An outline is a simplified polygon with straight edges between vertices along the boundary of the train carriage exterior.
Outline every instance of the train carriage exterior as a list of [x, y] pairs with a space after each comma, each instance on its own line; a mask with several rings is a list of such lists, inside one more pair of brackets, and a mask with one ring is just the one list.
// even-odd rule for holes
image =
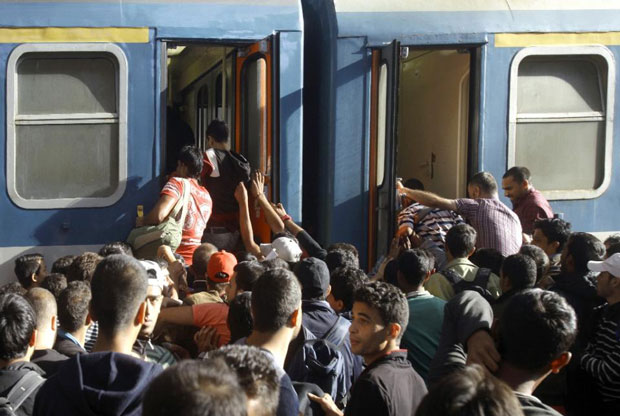
[[466, 197], [466, 179], [477, 171], [488, 170], [499, 180], [510, 166], [522, 165], [530, 167], [534, 185], [547, 196], [555, 212], [573, 224], [573, 230], [592, 232], [601, 237], [620, 230], [616, 214], [620, 195], [618, 126], [613, 117], [618, 111], [617, 88], [620, 47], [620, 5], [615, 1], [455, 1], [370, 1], [336, 0], [332, 2], [306, 1], [306, 77], [314, 76], [322, 87], [306, 93], [305, 112], [318, 111], [314, 131], [307, 123], [304, 131], [320, 138], [314, 152], [306, 145], [305, 166], [325, 166], [320, 172], [304, 171], [304, 179], [316, 175], [320, 180], [315, 186], [304, 180], [304, 195], [322, 209], [321, 213], [303, 212], [320, 241], [351, 241], [366, 255], [363, 263], [371, 268], [378, 257], [385, 253], [394, 230], [395, 196], [394, 177], [418, 177], [428, 189], [447, 197]]
[[167, 140], [175, 140], [171, 114], [176, 114], [184, 126], [190, 126], [198, 143], [202, 145], [205, 125], [214, 118], [225, 119], [231, 126], [234, 147], [246, 153], [255, 166], [268, 172], [267, 192], [285, 203], [293, 216], [301, 217], [303, 42], [303, 22], [300, 3], [296, 0], [218, 1], [101, 0], [88, 2], [60, 1], [0, 1], [0, 126], [2, 170], [0, 180], [0, 284], [13, 279], [13, 258], [25, 252], [41, 252], [49, 262], [61, 255], [98, 250], [103, 243], [124, 239], [134, 224], [137, 204], [149, 210], [157, 199], [165, 174]]

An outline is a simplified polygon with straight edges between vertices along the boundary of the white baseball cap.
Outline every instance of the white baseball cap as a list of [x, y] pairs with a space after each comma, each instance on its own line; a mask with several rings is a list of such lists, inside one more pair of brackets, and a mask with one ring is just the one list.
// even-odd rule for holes
[[589, 261], [587, 265], [589, 270], [597, 272], [607, 272], [616, 277], [620, 277], [620, 253], [616, 253], [611, 256], [603, 261]]
[[139, 260], [142, 266], [146, 269], [148, 278], [148, 285], [158, 287], [163, 290], [167, 286], [167, 280], [160, 266], [156, 262], [149, 260]]
[[267, 259], [271, 259], [278, 257], [288, 262], [297, 262], [301, 259], [302, 251], [296, 241], [289, 237], [279, 237], [270, 244], [261, 244], [260, 247], [261, 252]]

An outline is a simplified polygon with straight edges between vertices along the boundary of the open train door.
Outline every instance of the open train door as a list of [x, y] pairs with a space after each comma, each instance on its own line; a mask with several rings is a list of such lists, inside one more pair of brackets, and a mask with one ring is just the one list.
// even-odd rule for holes
[[[235, 89], [236, 93], [235, 124], [235, 149], [249, 160], [253, 170], [259, 170], [265, 174], [265, 193], [271, 201], [276, 194], [276, 176], [273, 169], [272, 160], [277, 160], [274, 153], [276, 150], [275, 141], [274, 120], [275, 115], [274, 106], [275, 87], [274, 76], [274, 35], [238, 50], [236, 61]], [[250, 212], [255, 236], [259, 237], [262, 242], [270, 242], [271, 237], [269, 228], [264, 220], [264, 216], [255, 200], [250, 200]]]
[[397, 137], [398, 94], [400, 63], [400, 42], [395, 41], [382, 48], [374, 50], [372, 54], [371, 95], [371, 124], [369, 198], [369, 239], [368, 243], [369, 251], [369, 270], [379, 258], [387, 253], [391, 239], [395, 232], [396, 195], [395, 184]]

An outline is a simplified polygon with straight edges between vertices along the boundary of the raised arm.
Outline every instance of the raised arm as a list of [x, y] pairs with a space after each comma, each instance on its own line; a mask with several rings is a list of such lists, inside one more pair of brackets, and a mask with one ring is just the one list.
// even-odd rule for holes
[[264, 175], [259, 171], [255, 171], [252, 178], [250, 189], [250, 193], [257, 201], [264, 213], [265, 219], [271, 230], [275, 234], [284, 232], [285, 226], [283, 222], [273, 208], [263, 191], [264, 187]]
[[409, 198], [418, 202], [423, 205], [433, 208], [438, 208], [448, 210], [456, 211], [457, 206], [455, 200], [443, 198], [433, 193], [419, 190], [414, 190], [404, 187], [401, 182], [398, 181], [396, 184], [397, 188], [400, 193], [405, 194]]
[[248, 202], [247, 190], [241, 181], [237, 186], [234, 194], [239, 206], [239, 220], [241, 236], [245, 248], [247, 252], [254, 255], [258, 258], [262, 257], [259, 246], [254, 241], [253, 229], [251, 223]]
[[324, 260], [328, 252], [322, 248], [320, 244], [309, 235], [303, 228], [296, 224], [290, 216], [286, 212], [282, 204], [278, 203], [277, 205], [271, 204], [276, 213], [283, 221], [288, 231], [296, 237], [302, 249], [303, 249], [311, 256]]

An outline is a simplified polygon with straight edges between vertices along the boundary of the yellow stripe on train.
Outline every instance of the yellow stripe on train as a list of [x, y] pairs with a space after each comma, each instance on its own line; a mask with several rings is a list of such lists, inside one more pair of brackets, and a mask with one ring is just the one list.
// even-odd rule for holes
[[495, 35], [495, 47], [518, 47], [541, 46], [572, 45], [620, 45], [620, 32], [586, 32], [584, 33], [503, 33]]
[[95, 28], [75, 27], [71, 28], [53, 27], [43, 27], [41, 28], [0, 28], [0, 43], [35, 43], [70, 42], [100, 42], [123, 43], [149, 43], [149, 28], [127, 28], [107, 27]]

